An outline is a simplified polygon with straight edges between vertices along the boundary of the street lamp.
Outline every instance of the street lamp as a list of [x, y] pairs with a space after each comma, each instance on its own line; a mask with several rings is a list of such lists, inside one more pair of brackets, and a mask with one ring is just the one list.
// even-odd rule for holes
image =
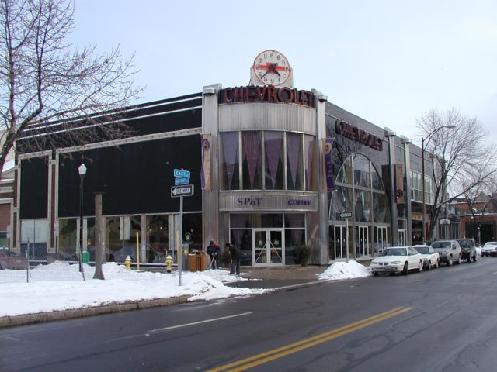
[[80, 177], [80, 214], [79, 237], [79, 271], [83, 273], [82, 260], [83, 238], [83, 182], [85, 174], [87, 169], [84, 163], [82, 163], [78, 168], [78, 173]]
[[430, 133], [429, 134], [426, 139], [422, 138], [421, 156], [422, 164], [422, 197], [423, 213], [422, 218], [423, 240], [423, 244], [426, 244], [427, 237], [426, 226], [426, 212], [425, 181], [425, 173], [424, 150], [424, 146], [425, 140], [428, 143], [432, 136], [439, 131], [444, 128], [449, 129], [454, 129], [456, 125], [444, 125], [437, 128]]

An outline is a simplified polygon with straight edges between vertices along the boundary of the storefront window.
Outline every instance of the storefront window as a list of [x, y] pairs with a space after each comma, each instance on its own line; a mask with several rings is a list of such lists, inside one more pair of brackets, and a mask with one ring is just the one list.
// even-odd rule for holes
[[304, 214], [291, 214], [289, 213], [284, 215], [284, 218], [285, 228], [304, 228], [305, 226], [305, 221]]
[[290, 265], [296, 263], [295, 248], [305, 245], [305, 229], [285, 229], [285, 264]]
[[58, 222], [59, 227], [58, 250], [57, 254], [57, 258], [63, 260], [77, 260], [78, 258], [76, 253], [77, 239], [77, 219], [60, 219]]
[[182, 223], [183, 233], [183, 242], [189, 245], [189, 250], [202, 250], [202, 213], [188, 213], [183, 215]]
[[368, 159], [360, 155], [356, 155], [353, 160], [354, 174], [354, 185], [370, 188], [370, 163]]
[[46, 259], [47, 255], [47, 245], [49, 234], [48, 223], [48, 219], [23, 219], [21, 222], [21, 248], [23, 255], [29, 243], [30, 249], [29, 253], [31, 258], [40, 259]]
[[352, 174], [351, 157], [350, 157], [345, 160], [340, 169], [337, 178], [337, 182], [345, 184], [352, 184]]
[[242, 169], [243, 189], [247, 190], [262, 189], [262, 133], [259, 131], [246, 131], [242, 133]]
[[265, 173], [265, 187], [269, 190], [282, 190], [284, 187], [283, 176], [284, 172], [283, 170], [284, 166], [283, 149], [283, 132], [265, 131], [264, 133], [265, 155], [266, 170]]
[[118, 217], [111, 217], [107, 218], [107, 236], [108, 258], [108, 262], [123, 262], [129, 255], [133, 262], [136, 262], [137, 252], [136, 245], [137, 233], [139, 234], [141, 229], [140, 216], [122, 216]]
[[375, 222], [388, 223], [390, 222], [390, 216], [388, 202], [386, 195], [382, 193], [373, 192], [374, 218]]
[[169, 249], [169, 215], [151, 215], [153, 216], [146, 216], [147, 224], [148, 243], [146, 249], [146, 260], [150, 263], [165, 262]]
[[336, 189], [332, 193], [331, 204], [329, 212], [329, 220], [340, 220], [340, 213], [345, 212], [352, 212], [352, 189], [342, 186], [337, 186]]
[[304, 146], [306, 159], [305, 164], [305, 170], [306, 190], [316, 190], [317, 182], [317, 176], [315, 160], [315, 137], [308, 135], [304, 135]]
[[301, 134], [287, 133], [287, 190], [303, 190], [304, 185], [303, 178], [303, 148], [302, 136]]
[[240, 264], [244, 266], [252, 266], [252, 229], [231, 229], [231, 243], [233, 244], [241, 250], [241, 257]]
[[355, 191], [355, 217], [356, 221], [361, 222], [371, 222], [371, 200], [369, 191]]
[[227, 132], [225, 133], [221, 133], [221, 143], [222, 149], [221, 153], [222, 181], [222, 190], [234, 190], [239, 189], [239, 162], [238, 158], [239, 146], [239, 139], [238, 132]]

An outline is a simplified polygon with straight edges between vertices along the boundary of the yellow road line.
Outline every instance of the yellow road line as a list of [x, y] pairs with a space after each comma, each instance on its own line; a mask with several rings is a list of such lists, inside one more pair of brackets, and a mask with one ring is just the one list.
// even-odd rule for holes
[[329, 341], [355, 331], [396, 316], [411, 310], [413, 308], [407, 307], [399, 307], [344, 326], [333, 330], [329, 331], [277, 348], [256, 355], [245, 359], [229, 363], [210, 370], [208, 372], [235, 371], [243, 371], [257, 366], [283, 357]]

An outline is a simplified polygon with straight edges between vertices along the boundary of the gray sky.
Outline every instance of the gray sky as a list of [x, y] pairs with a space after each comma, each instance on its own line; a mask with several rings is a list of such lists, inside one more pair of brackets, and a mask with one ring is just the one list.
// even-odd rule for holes
[[497, 1], [426, 1], [284, 1], [274, 2], [253, 0], [244, 2], [238, 1], [76, 0], [75, 29], [71, 39], [75, 46], [94, 44], [103, 52], [118, 44], [126, 56], [135, 53], [136, 83], [146, 87], [139, 102], [156, 100], [200, 91], [205, 84], [220, 83], [225, 87], [246, 85], [249, 80], [249, 69], [256, 55], [266, 49], [277, 49], [286, 56], [294, 70], [294, 84], [299, 89], [315, 88], [326, 94], [331, 102], [382, 127], [387, 126], [419, 143], [416, 119], [432, 108], [445, 110], [454, 106], [468, 116], [478, 116], [489, 134], [489, 140], [497, 144]]

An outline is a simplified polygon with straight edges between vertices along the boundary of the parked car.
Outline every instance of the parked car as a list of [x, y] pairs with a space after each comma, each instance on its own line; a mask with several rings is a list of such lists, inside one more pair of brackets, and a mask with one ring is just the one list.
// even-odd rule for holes
[[423, 258], [414, 248], [405, 246], [396, 246], [383, 249], [382, 255], [372, 260], [370, 265], [373, 275], [378, 275], [378, 273], [402, 273], [406, 275], [408, 274], [409, 270], [415, 270], [422, 271], [423, 267]]
[[0, 249], [0, 270], [5, 269], [25, 269], [27, 265], [27, 261], [25, 257], [17, 255], [13, 252], [9, 250], [5, 249]]
[[440, 262], [445, 262], [448, 266], [452, 266], [454, 262], [461, 263], [462, 261], [462, 252], [461, 247], [456, 240], [440, 240], [432, 243], [431, 246], [433, 247], [434, 251], [439, 253], [440, 257]]
[[434, 268], [438, 268], [440, 263], [440, 256], [438, 252], [435, 252], [431, 246], [423, 245], [417, 245], [413, 247], [415, 248], [422, 257], [423, 259], [423, 269], [425, 269], [429, 270], [433, 267]]
[[497, 254], [496, 250], [497, 246], [497, 242], [488, 242], [482, 247], [482, 251], [481, 253], [482, 257], [487, 256], [496, 256]]
[[476, 250], [475, 243], [473, 239], [457, 239], [457, 241], [460, 245], [462, 250], [462, 259], [464, 259], [468, 262], [472, 262], [470, 261], [476, 262], [478, 257], [477, 251]]

